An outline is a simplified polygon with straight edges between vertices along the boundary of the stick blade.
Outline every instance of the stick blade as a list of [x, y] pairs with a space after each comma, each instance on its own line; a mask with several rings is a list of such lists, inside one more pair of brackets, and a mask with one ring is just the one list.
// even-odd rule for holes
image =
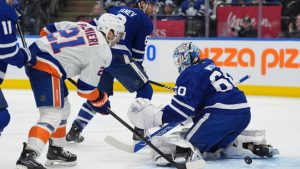
[[111, 136], [106, 136], [104, 140], [105, 142], [118, 149], [129, 153], [134, 153], [134, 147], [130, 145], [125, 144], [122, 142], [121, 142], [113, 137]]

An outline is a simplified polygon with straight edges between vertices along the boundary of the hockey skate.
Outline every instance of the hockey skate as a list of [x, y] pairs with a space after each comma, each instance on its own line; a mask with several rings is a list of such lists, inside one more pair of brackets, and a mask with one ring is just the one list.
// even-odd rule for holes
[[47, 169], [44, 166], [36, 161], [37, 155], [37, 153], [35, 151], [31, 150], [27, 150], [25, 149], [27, 145], [26, 143], [23, 143], [23, 149], [21, 155], [16, 163], [16, 169]]
[[77, 156], [76, 155], [71, 153], [68, 151], [64, 151], [62, 147], [57, 147], [52, 145], [52, 141], [50, 139], [49, 144], [49, 148], [47, 154], [47, 160], [45, 164], [48, 167], [55, 167], [68, 166], [72, 166], [76, 165]]
[[66, 140], [67, 142], [71, 142], [80, 143], [84, 141], [84, 137], [82, 135], [81, 137], [81, 132], [78, 127], [75, 123], [73, 123], [71, 128], [69, 132], [66, 136]]
[[274, 155], [278, 155], [279, 154], [279, 150], [274, 148], [272, 147], [274, 146], [264, 144], [260, 144], [256, 145], [252, 143], [249, 143], [242, 146], [250, 150], [256, 155], [260, 157], [266, 158], [270, 158], [274, 156]]
[[[144, 138], [146, 134], [145, 135], [145, 130], [144, 129], [140, 129], [136, 127], [134, 129], [138, 134]], [[132, 137], [134, 141], [141, 141], [142, 139], [135, 134], [133, 134], [133, 137]]]

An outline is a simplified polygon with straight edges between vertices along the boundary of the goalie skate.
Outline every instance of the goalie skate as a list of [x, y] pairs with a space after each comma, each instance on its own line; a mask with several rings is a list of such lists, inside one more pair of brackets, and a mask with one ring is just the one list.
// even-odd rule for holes
[[270, 158], [274, 156], [275, 155], [279, 155], [279, 151], [278, 149], [274, 149], [271, 145], [265, 145], [262, 144], [258, 145], [252, 145], [254, 146], [252, 152], [253, 150], [253, 153], [261, 157]]

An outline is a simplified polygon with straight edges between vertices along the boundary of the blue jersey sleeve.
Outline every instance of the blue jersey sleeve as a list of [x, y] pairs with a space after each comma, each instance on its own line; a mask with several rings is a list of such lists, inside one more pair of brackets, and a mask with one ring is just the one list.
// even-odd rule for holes
[[52, 33], [57, 31], [56, 27], [54, 23], [50, 23], [52, 24], [49, 24], [45, 27], [47, 31], [50, 31], [48, 32]]
[[7, 68], [7, 63], [3, 62], [0, 60], [0, 83], [1, 85], [4, 79]]
[[1, 13], [0, 14], [0, 60], [9, 64], [16, 66], [20, 68], [24, 65], [27, 58], [23, 50], [19, 50], [19, 48], [17, 44], [16, 31], [16, 25], [17, 17], [14, 10], [5, 3], [1, 1], [0, 8]]
[[138, 32], [136, 34], [134, 41], [132, 45], [132, 56], [135, 61], [143, 62], [145, 50], [146, 45], [146, 41], [147, 39], [151, 34], [153, 30], [153, 24], [149, 17], [147, 15], [143, 14], [138, 18], [139, 23], [138, 24], [138, 25], [142, 25]]
[[97, 25], [96, 23], [99, 18], [98, 16], [97, 18], [95, 18], [88, 23], [92, 25], [94, 26], [98, 26]]
[[194, 115], [195, 114], [195, 110], [200, 106], [203, 99], [203, 95], [201, 94], [205, 88], [206, 84], [203, 78], [203, 73], [205, 73], [198, 70], [199, 69], [195, 69], [194, 70], [193, 65], [182, 72], [176, 81], [176, 93], [173, 97], [170, 104], [164, 107], [163, 112], [163, 120], [165, 123], [174, 122], [181, 122]]

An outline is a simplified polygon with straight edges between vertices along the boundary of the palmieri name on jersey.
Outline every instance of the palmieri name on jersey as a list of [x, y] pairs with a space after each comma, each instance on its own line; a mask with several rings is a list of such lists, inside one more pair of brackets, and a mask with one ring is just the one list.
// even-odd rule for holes
[[89, 46], [92, 46], [100, 44], [98, 43], [98, 39], [95, 31], [97, 31], [86, 24], [84, 23], [79, 23], [78, 25], [83, 29], [87, 38]]

